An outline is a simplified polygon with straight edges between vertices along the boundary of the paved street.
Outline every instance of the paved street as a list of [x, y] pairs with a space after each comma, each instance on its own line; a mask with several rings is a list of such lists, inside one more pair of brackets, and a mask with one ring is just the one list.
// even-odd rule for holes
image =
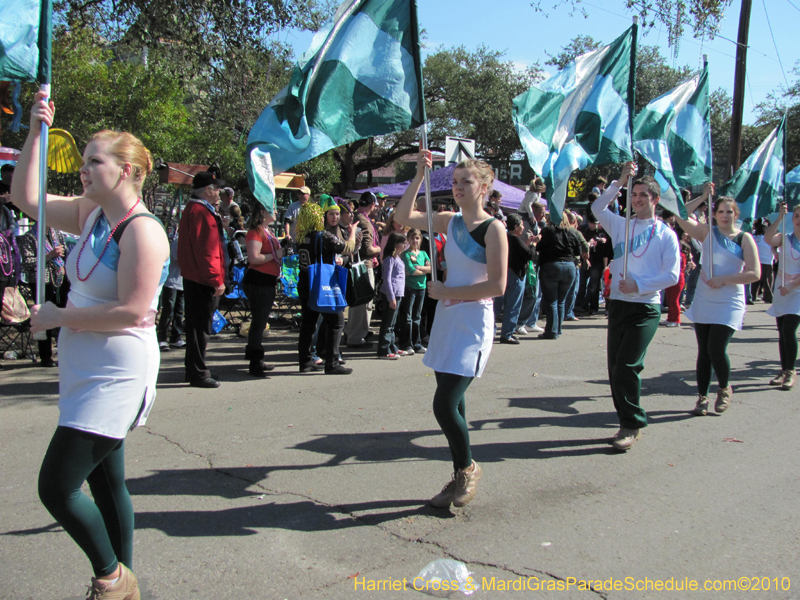
[[[247, 375], [243, 339], [225, 335], [210, 344], [210, 363], [224, 384], [217, 390], [198, 390], [183, 383], [183, 352], [163, 354], [159, 394], [147, 425], [127, 436], [128, 483], [136, 512], [135, 565], [144, 600], [423, 598], [411, 581], [428, 562], [445, 557], [465, 562], [481, 587], [476, 598], [800, 598], [800, 526], [798, 522], [800, 389], [785, 393], [767, 386], [778, 366], [777, 332], [762, 303], [748, 311], [746, 327], [730, 343], [734, 405], [722, 416], [693, 417], [695, 340], [691, 327], [660, 329], [647, 355], [643, 394], [651, 424], [629, 454], [614, 453], [606, 442], [618, 427], [608, 388], [605, 363], [606, 320], [601, 316], [565, 324], [565, 335], [555, 342], [524, 336], [520, 346], [495, 345], [486, 373], [468, 391], [467, 410], [474, 456], [485, 472], [475, 499], [466, 509], [436, 510], [425, 504], [450, 478], [449, 452], [430, 409], [435, 378], [416, 355], [396, 362], [376, 360], [374, 352], [346, 353], [352, 377], [296, 373], [296, 333], [277, 331], [267, 339], [269, 360], [278, 365], [270, 381], [256, 381]], [[57, 421], [57, 372], [19, 361], [5, 361], [0, 377], [0, 600], [81, 599], [91, 574], [87, 559], [39, 503], [36, 487], [39, 466]], [[699, 591], [654, 591], [653, 580], [671, 580], [675, 586], [695, 579]], [[367, 591], [369, 582], [407, 579], [406, 591]], [[737, 591], [702, 591], [705, 580], [713, 581], [736, 581]], [[527, 585], [569, 586], [568, 591], [513, 591], [521, 579]], [[612, 590], [614, 579], [622, 586], [651, 585], [647, 590]], [[592, 581], [595, 591], [582, 589], [571, 579]], [[739, 587], [767, 587], [769, 591], [741, 591]]]

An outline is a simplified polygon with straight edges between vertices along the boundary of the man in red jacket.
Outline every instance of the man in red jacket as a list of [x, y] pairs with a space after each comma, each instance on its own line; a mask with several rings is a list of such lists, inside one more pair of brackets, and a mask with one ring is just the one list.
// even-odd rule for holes
[[217, 208], [220, 201], [219, 191], [226, 183], [216, 178], [213, 173], [206, 171], [194, 175], [192, 196], [185, 207], [179, 224], [178, 257], [184, 284], [186, 345], [185, 367], [187, 380], [193, 387], [216, 388], [221, 384], [211, 374], [205, 363], [206, 348], [211, 334], [213, 316], [225, 291], [226, 255], [223, 227]]

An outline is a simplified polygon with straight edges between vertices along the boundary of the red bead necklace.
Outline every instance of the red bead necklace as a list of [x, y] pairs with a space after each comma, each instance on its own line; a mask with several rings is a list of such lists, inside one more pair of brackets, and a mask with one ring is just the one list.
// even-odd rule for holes
[[[636, 255], [632, 247], [631, 252], [632, 256], [638, 258], [642, 257], [646, 253], [653, 238], [655, 233], [656, 228], [656, 224], [654, 221], [647, 243], [644, 250], [640, 255]], [[636, 217], [632, 228], [631, 239], [635, 239], [635, 233], [636, 221], [639, 219]]]
[[91, 234], [94, 230], [100, 217], [104, 213], [101, 211], [96, 218], [90, 230], [90, 234], [86, 236], [80, 248], [76, 264], [76, 271], [78, 279], [82, 282], [87, 281], [96, 268], [100, 263], [114, 234], [120, 225], [130, 217], [136, 207], [139, 205], [140, 200], [138, 197], [136, 202], [127, 213], [114, 227], [110, 232], [104, 247], [98, 259], [86, 277], [81, 277], [79, 269], [82, 253]]

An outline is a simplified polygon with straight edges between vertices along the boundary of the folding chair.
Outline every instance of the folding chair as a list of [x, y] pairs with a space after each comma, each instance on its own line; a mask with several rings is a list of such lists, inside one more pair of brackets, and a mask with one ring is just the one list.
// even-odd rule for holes
[[[35, 362], [38, 356], [38, 346], [34, 342], [30, 330], [30, 318], [20, 323], [10, 323], [0, 320], [0, 358], [3, 358], [7, 352], [14, 352], [18, 358], [28, 357]], [[21, 281], [16, 288], [29, 305], [32, 303], [30, 297], [32, 293], [31, 287]]]
[[278, 281], [278, 288], [275, 301], [278, 318], [290, 319], [295, 324], [295, 314], [300, 311], [300, 303], [297, 289], [299, 273], [299, 258], [297, 254], [283, 257], [281, 268], [281, 272]]
[[223, 296], [220, 302], [219, 310], [228, 322], [228, 327], [232, 328], [238, 333], [242, 324], [250, 319], [250, 312], [249, 303], [241, 285], [246, 268], [246, 263], [232, 265], [231, 272], [231, 281], [233, 285], [231, 292]]

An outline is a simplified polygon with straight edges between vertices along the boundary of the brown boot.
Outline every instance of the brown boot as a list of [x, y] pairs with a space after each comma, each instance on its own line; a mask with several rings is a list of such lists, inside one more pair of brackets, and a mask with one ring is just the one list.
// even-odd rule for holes
[[441, 491], [430, 500], [430, 504], [434, 507], [439, 508], [447, 508], [452, 504], [456, 486], [456, 477], [454, 475], [450, 482], [445, 485]]
[[796, 375], [794, 370], [785, 370], [785, 376], [781, 386], [781, 390], [790, 390], [794, 386], [796, 379]]
[[731, 384], [726, 388], [722, 388], [718, 389], [716, 402], [715, 403], [715, 412], [720, 414], [724, 412], [728, 409], [730, 405], [733, 392]]
[[787, 371], [784, 370], [779, 373], [776, 377], [771, 380], [770, 379], [769, 385], [777, 386], [781, 386], [783, 384], [786, 377]]
[[697, 416], [703, 416], [707, 415], [709, 403], [707, 396], [700, 396], [692, 413]]
[[120, 574], [116, 583], [110, 585], [105, 580], [92, 578], [92, 584], [88, 591], [88, 595], [86, 600], [140, 600], [140, 593], [136, 576], [126, 567], [120, 563]]
[[481, 477], [482, 471], [479, 465], [474, 460], [469, 468], [458, 470], [454, 478], [456, 484], [453, 499], [453, 505], [456, 507], [462, 507], [469, 503], [474, 498], [477, 488], [477, 484]]

